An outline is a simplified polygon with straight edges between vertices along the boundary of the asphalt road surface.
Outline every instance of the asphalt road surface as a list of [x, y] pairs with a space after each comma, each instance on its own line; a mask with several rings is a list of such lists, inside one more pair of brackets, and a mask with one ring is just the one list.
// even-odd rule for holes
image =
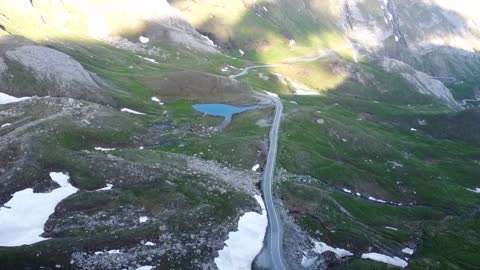
[[275, 103], [275, 114], [269, 136], [270, 143], [267, 160], [264, 172], [262, 187], [268, 218], [269, 224], [266, 238], [268, 251], [271, 259], [271, 267], [275, 270], [286, 270], [283, 258], [283, 247], [282, 243], [283, 235], [283, 230], [281, 220], [273, 201], [272, 186], [275, 174], [275, 166], [277, 154], [278, 135], [283, 106], [279, 97], [269, 96], [271, 100]]

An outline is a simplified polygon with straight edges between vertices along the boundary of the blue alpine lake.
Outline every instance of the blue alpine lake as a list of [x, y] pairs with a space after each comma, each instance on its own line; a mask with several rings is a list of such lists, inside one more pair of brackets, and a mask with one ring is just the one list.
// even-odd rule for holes
[[231, 105], [223, 104], [196, 104], [192, 107], [198, 111], [209, 115], [223, 117], [225, 118], [224, 122], [220, 126], [220, 128], [223, 128], [229, 124], [231, 120], [233, 115], [236, 114], [247, 111], [254, 110], [260, 107], [256, 105], [239, 107]]

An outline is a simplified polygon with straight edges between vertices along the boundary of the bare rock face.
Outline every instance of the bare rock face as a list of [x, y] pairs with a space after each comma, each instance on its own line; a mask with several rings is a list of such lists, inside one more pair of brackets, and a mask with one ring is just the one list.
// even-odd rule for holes
[[374, 1], [358, 0], [337, 0], [337, 8], [343, 12], [343, 27], [346, 33], [356, 44], [370, 52], [403, 61], [417, 69], [436, 77], [452, 77], [458, 81], [480, 76], [480, 55], [476, 52], [480, 51], [480, 32], [478, 26], [480, 19], [478, 11], [480, 5], [478, 1], [462, 0], [458, 1], [440, 0], [378, 0]]
[[34, 44], [20, 38], [9, 36], [11, 37], [0, 37], [0, 44], [5, 45], [0, 52], [0, 91], [15, 96], [38, 96], [69, 97], [100, 102], [108, 102], [109, 98], [105, 91], [99, 86], [90, 73], [83, 68], [81, 64], [71, 57], [61, 52], [47, 47]]
[[460, 106], [456, 101], [452, 95], [449, 89], [440, 81], [433, 78], [429, 75], [423, 72], [421, 72], [402, 62], [394, 59], [384, 58], [379, 61], [379, 65], [383, 67], [386, 71], [398, 73], [417, 89], [421, 93], [430, 95], [435, 97], [441, 100], [449, 106], [453, 108], [459, 108]]
[[16, 49], [6, 52], [7, 59], [14, 61], [30, 69], [35, 77], [39, 80], [53, 80], [57, 82], [60, 88], [65, 89], [71, 88], [75, 84], [83, 84], [86, 88], [98, 86], [93, 80], [88, 72], [77, 62], [69, 56], [65, 54], [49, 48], [41, 46], [23, 46]]

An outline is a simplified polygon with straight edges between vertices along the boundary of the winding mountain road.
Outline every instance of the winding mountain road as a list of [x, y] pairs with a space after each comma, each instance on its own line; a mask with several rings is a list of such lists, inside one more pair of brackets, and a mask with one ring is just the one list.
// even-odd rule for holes
[[[275, 112], [273, 121], [269, 135], [269, 149], [263, 177], [262, 186], [263, 195], [268, 217], [268, 226], [264, 247], [270, 258], [269, 262], [272, 270], [286, 270], [283, 257], [283, 229], [281, 220], [278, 212], [274, 205], [272, 187], [275, 175], [275, 166], [277, 154], [279, 128], [283, 109], [283, 105], [279, 97], [269, 94], [257, 93], [255, 94], [271, 100], [275, 107]], [[275, 65], [263, 65], [259, 66], [253, 66], [245, 68], [240, 73], [229, 77], [234, 79], [242, 76], [248, 74], [248, 70], [261, 67], [270, 67]]]
[[[272, 126], [270, 130], [269, 137], [270, 142], [266, 164], [264, 170], [262, 189], [266, 208], [268, 216], [268, 227], [265, 242], [265, 250], [268, 254], [270, 263], [270, 269], [277, 270], [286, 270], [283, 253], [283, 229], [280, 215], [277, 210], [274, 203], [273, 196], [272, 187], [275, 175], [275, 165], [277, 156], [278, 136], [280, 125], [281, 117], [283, 110], [283, 105], [279, 97], [269, 93], [265, 94], [261, 93], [255, 93], [258, 95], [271, 100], [275, 106], [275, 112]], [[279, 64], [261, 65], [257, 65], [244, 68], [238, 73], [228, 78], [235, 79], [247, 75], [250, 70], [258, 68], [266, 68], [279, 66], [289, 64], [304, 62], [310, 62], [318, 60], [328, 55], [328, 52], [345, 50], [352, 46], [346, 46], [336, 49], [320, 50], [317, 55], [312, 57], [303, 57], [288, 59]]]
[[266, 239], [268, 251], [271, 258], [271, 263], [272, 269], [279, 270], [286, 270], [283, 260], [283, 247], [282, 243], [283, 235], [283, 230], [281, 220], [273, 201], [272, 185], [275, 174], [275, 166], [277, 154], [278, 139], [278, 135], [283, 107], [281, 100], [277, 97], [269, 96], [275, 105], [275, 114], [269, 136], [270, 144], [267, 160], [264, 172], [262, 187], [266, 207], [268, 215], [269, 225]]

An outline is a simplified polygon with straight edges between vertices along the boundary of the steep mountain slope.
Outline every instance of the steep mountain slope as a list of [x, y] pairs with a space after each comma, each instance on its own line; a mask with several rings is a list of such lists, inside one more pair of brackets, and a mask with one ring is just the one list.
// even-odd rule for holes
[[43, 39], [53, 34], [62, 35], [74, 35], [83, 34], [98, 39], [106, 39], [114, 37], [126, 37], [137, 42], [141, 35], [149, 37], [142, 42], [170, 42], [192, 48], [204, 52], [216, 52], [212, 42], [197, 32], [182, 16], [180, 12], [168, 4], [165, 0], [161, 1], [143, 0], [134, 3], [128, 0], [116, 1], [77, 1], [43, 0], [32, 1], [22, 0], [20, 1], [3, 1], [0, 7], [4, 10], [3, 15], [0, 19], [0, 23], [11, 33], [23, 33], [35, 38]]
[[[396, 266], [417, 269], [475, 269], [480, 267], [476, 252], [479, 248], [480, 160], [478, 96], [480, 64], [479, 4], [466, 0], [314, 0], [143, 0], [139, 1], [7, 0], [0, 2], [0, 213], [17, 192], [30, 189], [43, 194], [59, 188], [49, 177], [50, 172], [65, 172], [77, 192], [59, 203], [42, 228], [45, 241], [23, 246], [0, 247], [0, 269], [218, 269], [214, 259], [246, 211], [262, 212], [253, 195], [260, 194], [259, 185], [267, 151], [273, 106], [255, 91], [278, 94], [285, 107], [280, 129], [276, 180], [273, 187], [285, 230], [283, 241], [285, 261], [289, 269], [389, 269]], [[239, 114], [222, 130], [222, 118], [205, 115], [191, 108], [196, 103], [227, 103], [235, 105], [259, 105], [258, 109]], [[253, 269], [270, 268], [265, 249], [253, 263]]]

